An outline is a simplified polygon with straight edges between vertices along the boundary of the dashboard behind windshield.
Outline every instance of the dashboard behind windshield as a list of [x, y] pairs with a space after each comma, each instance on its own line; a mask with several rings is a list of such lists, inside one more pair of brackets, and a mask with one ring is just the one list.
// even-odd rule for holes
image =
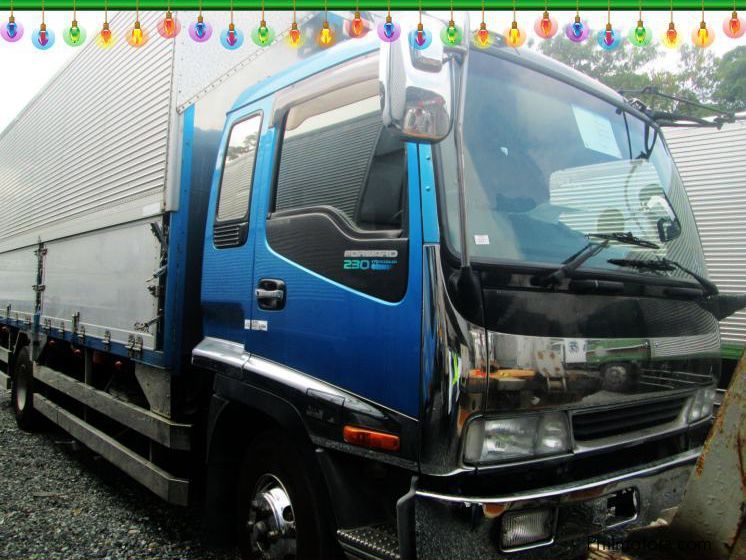
[[[589, 234], [627, 232], [658, 245], [658, 249], [614, 242], [583, 265], [583, 269], [595, 269], [690, 279], [679, 270], [661, 271], [609, 263], [664, 258], [675, 260], [698, 274], [707, 275], [695, 222], [683, 186], [660, 133], [641, 119], [604, 100], [551, 77], [485, 53], [473, 52], [470, 56], [464, 126], [464, 150], [469, 256], [471, 260], [556, 267], [590, 243]], [[454, 142], [452, 136], [437, 146], [436, 150], [446, 241], [453, 252], [460, 252], [458, 188]]]

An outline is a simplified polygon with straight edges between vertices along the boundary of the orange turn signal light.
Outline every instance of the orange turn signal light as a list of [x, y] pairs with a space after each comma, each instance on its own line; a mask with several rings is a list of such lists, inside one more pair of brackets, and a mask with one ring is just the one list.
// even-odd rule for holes
[[358, 427], [350, 426], [345, 426], [343, 432], [344, 441], [349, 444], [356, 445], [373, 449], [379, 449], [387, 451], [399, 451], [400, 447], [400, 440], [399, 436]]

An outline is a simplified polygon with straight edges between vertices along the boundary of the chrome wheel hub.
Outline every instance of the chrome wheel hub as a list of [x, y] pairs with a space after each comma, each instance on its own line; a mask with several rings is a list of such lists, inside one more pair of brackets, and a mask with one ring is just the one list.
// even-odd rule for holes
[[294, 510], [289, 495], [281, 482], [275, 475], [266, 474], [261, 476], [257, 482], [250, 507], [247, 528], [249, 532], [252, 551], [259, 558], [266, 560], [289, 560], [295, 558], [297, 542]]

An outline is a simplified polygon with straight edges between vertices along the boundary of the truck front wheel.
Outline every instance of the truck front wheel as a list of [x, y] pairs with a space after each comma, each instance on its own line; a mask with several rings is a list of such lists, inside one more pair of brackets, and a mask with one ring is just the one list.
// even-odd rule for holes
[[238, 532], [241, 557], [245, 560], [292, 560], [330, 559], [338, 557], [337, 546], [332, 534], [329, 511], [320, 492], [321, 484], [313, 482], [314, 469], [307, 463], [314, 458], [305, 456], [301, 447], [278, 432], [261, 436], [249, 446], [243, 464], [238, 506], [239, 520]]
[[34, 398], [34, 390], [33, 367], [28, 347], [26, 346], [19, 351], [14, 364], [14, 372], [11, 396], [17, 424], [23, 430], [29, 432], [39, 431], [41, 429], [42, 419], [39, 413], [34, 410], [33, 402]]

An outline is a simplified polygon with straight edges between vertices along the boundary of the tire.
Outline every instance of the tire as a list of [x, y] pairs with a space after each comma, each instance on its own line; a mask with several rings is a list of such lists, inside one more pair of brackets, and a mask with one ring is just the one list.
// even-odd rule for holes
[[17, 424], [20, 429], [29, 432], [37, 432], [42, 430], [43, 420], [41, 416], [34, 408], [33, 404], [35, 384], [33, 377], [33, 367], [28, 347], [24, 346], [19, 352], [14, 362], [11, 398]]
[[242, 560], [329, 560], [342, 557], [332, 530], [331, 513], [326, 496], [321, 493], [324, 487], [311, 450], [291, 440], [278, 431], [261, 435], [249, 446], [243, 462], [238, 497], [238, 523], [237, 532], [240, 552]]

